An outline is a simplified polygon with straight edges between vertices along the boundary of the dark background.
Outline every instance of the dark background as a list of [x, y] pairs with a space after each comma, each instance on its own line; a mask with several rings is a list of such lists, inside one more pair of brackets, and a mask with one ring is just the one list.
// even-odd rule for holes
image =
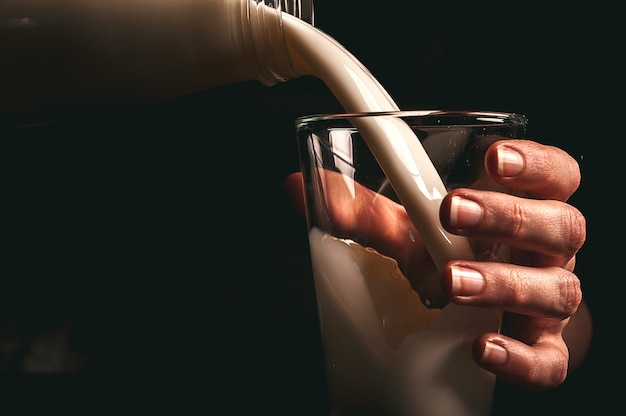
[[[298, 115], [342, 110], [320, 80], [304, 77], [268, 88], [255, 82], [223, 86], [162, 103], [106, 114], [93, 114], [76, 119], [0, 130], [5, 245], [0, 299], [1, 395], [20, 406], [91, 410], [126, 407], [135, 410], [193, 409], [200, 414], [221, 414], [328, 415], [328, 407], [318, 323], [308, 257], [305, 224], [286, 201], [281, 188], [282, 179], [299, 168], [293, 122]], [[528, 138], [564, 148], [580, 163], [583, 181], [572, 201], [588, 218], [588, 239], [579, 256], [576, 270], [594, 318], [594, 336], [588, 360], [559, 387], [548, 392], [533, 392], [498, 382], [493, 415], [554, 415], [593, 410], [601, 414], [614, 406], [623, 361], [614, 341], [623, 274], [613, 266], [615, 253], [604, 237], [619, 238], [620, 231], [610, 218], [622, 211], [605, 184], [617, 185], [616, 148], [624, 133], [612, 102], [622, 97], [617, 68], [617, 26], [610, 24], [617, 11], [598, 3], [594, 5], [544, 2], [540, 6], [515, 2], [395, 2], [367, 4], [359, 1], [316, 0], [316, 25], [342, 43], [375, 75], [402, 109], [457, 109], [507, 111], [525, 114], [529, 120]]]

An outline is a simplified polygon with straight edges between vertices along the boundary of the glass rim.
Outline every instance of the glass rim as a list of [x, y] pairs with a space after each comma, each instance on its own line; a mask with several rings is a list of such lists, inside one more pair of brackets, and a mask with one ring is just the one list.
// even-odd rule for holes
[[[483, 122], [499, 124], [505, 124], [509, 123], [526, 125], [528, 121], [526, 116], [522, 114], [513, 112], [491, 111], [451, 110], [398, 110], [396, 111], [354, 112], [355, 113], [323, 113], [299, 116], [295, 120], [296, 126], [325, 121], [384, 116], [406, 118], [447, 117], [464, 117], [473, 119], [478, 122]], [[446, 123], [441, 123], [442, 127]], [[466, 122], [464, 124], [471, 124]]]

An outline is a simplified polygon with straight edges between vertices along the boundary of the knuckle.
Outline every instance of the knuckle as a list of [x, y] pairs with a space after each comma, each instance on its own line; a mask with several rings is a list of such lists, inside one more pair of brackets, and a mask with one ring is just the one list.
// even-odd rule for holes
[[558, 268], [558, 288], [562, 302], [563, 314], [562, 318], [566, 318], [574, 314], [582, 301], [582, 293], [580, 281], [573, 273], [571, 273], [564, 269]]
[[510, 210], [510, 217], [509, 229], [510, 235], [513, 239], [520, 237], [523, 233], [526, 215], [523, 208], [518, 204], [516, 203], [511, 205]]
[[570, 256], [574, 256], [583, 245], [586, 239], [586, 221], [584, 216], [576, 209], [572, 207], [572, 209], [566, 211], [563, 218], [565, 229], [569, 230], [567, 242], [567, 254]]
[[549, 387], [555, 387], [563, 383], [567, 377], [568, 373], [568, 367], [569, 355], [567, 351], [567, 348], [563, 345], [565, 347], [564, 351], [557, 354], [556, 362], [553, 366], [551, 371], [548, 380]]
[[563, 383], [567, 377], [568, 371], [568, 358], [567, 354], [560, 353], [556, 353], [548, 363], [543, 357], [536, 356], [534, 364], [532, 363], [526, 377], [525, 384], [529, 386], [534, 386], [536, 389], [543, 390], [551, 389], [556, 387]]

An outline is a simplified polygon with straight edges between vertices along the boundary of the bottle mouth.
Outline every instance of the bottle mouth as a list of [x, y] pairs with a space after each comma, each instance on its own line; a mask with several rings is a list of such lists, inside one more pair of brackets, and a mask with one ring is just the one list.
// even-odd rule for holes
[[267, 0], [268, 3], [276, 2], [275, 7], [278, 11], [285, 12], [298, 18], [314, 26], [314, 7], [313, 0]]

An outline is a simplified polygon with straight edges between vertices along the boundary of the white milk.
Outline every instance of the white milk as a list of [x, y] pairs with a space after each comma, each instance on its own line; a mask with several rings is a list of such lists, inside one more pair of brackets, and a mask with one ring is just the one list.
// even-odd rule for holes
[[493, 312], [449, 304], [441, 310], [426, 308], [392, 259], [352, 242], [331, 237], [314, 228], [309, 234], [317, 300], [319, 306], [327, 373], [334, 415], [362, 414], [383, 415], [439, 416], [489, 415], [495, 378], [474, 363], [471, 356], [471, 343], [479, 333], [497, 328], [499, 319]]

